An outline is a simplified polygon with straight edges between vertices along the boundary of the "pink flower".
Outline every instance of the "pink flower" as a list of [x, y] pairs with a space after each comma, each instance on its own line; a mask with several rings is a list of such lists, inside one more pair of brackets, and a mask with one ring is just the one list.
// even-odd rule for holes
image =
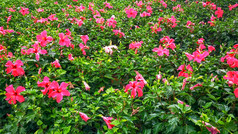
[[82, 26], [83, 22], [83, 20], [79, 19], [81, 20], [75, 19], [76, 22], [75, 22], [80, 28]]
[[56, 68], [61, 68], [61, 66], [57, 58], [55, 61], [51, 63], [52, 67], [54, 66]]
[[96, 18], [96, 23], [101, 24], [105, 23], [104, 22], [104, 18], [100, 17], [102, 18]]
[[125, 9], [126, 13], [128, 18], [132, 18], [131, 17], [135, 18], [137, 14], [137, 11], [135, 9], [131, 8], [129, 9]]
[[160, 72], [158, 73], [160, 74], [156, 75], [156, 79], [159, 80], [163, 79], [162, 78], [162, 76]]
[[54, 16], [56, 16], [56, 14], [53, 14], [49, 16], [48, 19], [52, 21], [57, 20], [58, 20], [58, 18]]
[[50, 89], [54, 89], [53, 90], [49, 95], [49, 97], [56, 98], [57, 103], [59, 103], [63, 98], [63, 96], [70, 96], [70, 92], [66, 89], [68, 85], [67, 83], [63, 82], [62, 82], [60, 86], [59, 86], [58, 82], [54, 81], [50, 84]]
[[38, 11], [36, 12], [43, 12], [45, 10], [41, 8], [40, 8], [36, 10]]
[[117, 21], [115, 19], [114, 21], [115, 17], [113, 16], [109, 19], [107, 19], [106, 25], [110, 27], [111, 25], [114, 29], [116, 27]]
[[144, 5], [142, 1], [137, 2], [139, 1], [137, 1], [135, 2], [138, 7], [142, 8], [143, 4]]
[[112, 31], [116, 34], [114, 35], [119, 35], [119, 39], [120, 38], [125, 36], [125, 34], [119, 30], [114, 30]]
[[211, 53], [209, 52], [215, 51], [215, 47], [209, 45], [208, 48], [208, 52]]
[[115, 125], [110, 124], [112, 119], [114, 118], [110, 117], [103, 117], [105, 116], [102, 117], [103, 119], [106, 123], [109, 129], [112, 129]]
[[90, 119], [87, 115], [81, 112], [79, 112], [80, 115], [82, 119], [83, 119], [86, 123], [88, 119]]
[[7, 19], [7, 25], [11, 19], [12, 15], [10, 15]]
[[228, 71], [227, 73], [223, 78], [230, 81], [235, 84], [238, 85], [238, 71]]
[[137, 75], [136, 76], [135, 78], [137, 82], [139, 79], [140, 83], [141, 81], [145, 86], [147, 83], [143, 76], [137, 71], [135, 71]]
[[[39, 82], [37, 82], [39, 88], [40, 87], [44, 87], [44, 89], [40, 91], [44, 94], [42, 95], [46, 95], [47, 91], [48, 93], [48, 96], [52, 91], [53, 90], [49, 88], [51, 83], [49, 80], [50, 79], [46, 76], [45, 76], [42, 82], [37, 81]], [[49, 91], [50, 92], [48, 92], [48, 91]]]
[[150, 27], [152, 31], [152, 33], [155, 33], [158, 34], [156, 33], [162, 31], [161, 27], [158, 27], [156, 23], [155, 25]]
[[177, 70], [181, 70], [178, 75], [178, 77], [182, 77], [180, 76], [185, 77], [188, 78], [186, 77], [191, 77], [191, 75], [193, 71], [192, 66], [191, 68], [190, 64], [186, 66], [185, 64], [181, 65]]
[[7, 74], [11, 73], [12, 71], [12, 74], [14, 77], [24, 75], [25, 74], [24, 69], [20, 66], [23, 66], [23, 64], [21, 60], [16, 60], [16, 62], [14, 64], [10, 61], [7, 62], [5, 66], [8, 68], [5, 70]]
[[23, 91], [25, 91], [25, 88], [21, 86], [18, 86], [16, 90], [15, 91], [13, 85], [9, 85], [5, 90], [6, 90], [6, 94], [4, 95], [6, 95], [6, 99], [4, 100], [7, 100], [9, 104], [16, 104], [16, 101], [19, 101], [21, 103], [25, 101], [24, 97], [21, 95], [19, 94]]
[[202, 121], [205, 125], [207, 129], [207, 130], [211, 132], [211, 134], [216, 134], [221, 132], [217, 129], [217, 128], [206, 122]]
[[27, 50], [27, 54], [34, 53], [35, 53], [36, 57], [36, 60], [39, 61], [40, 55], [41, 54], [47, 54], [47, 50], [41, 50], [41, 47], [40, 49], [39, 45], [37, 41], [34, 45], [31, 46], [34, 47]]
[[174, 39], [173, 39], [168, 36], [166, 36], [160, 39], [161, 44], [162, 42], [165, 46], [165, 48], [171, 48], [173, 51], [176, 47], [176, 46], [174, 42]]
[[144, 17], [151, 16], [151, 14], [144, 11], [144, 12], [140, 14], [140, 17]]
[[192, 28], [189, 26], [194, 26], [196, 24], [191, 22], [192, 21], [187, 21], [186, 27], [188, 28]]
[[86, 44], [89, 39], [88, 35], [82, 35], [81, 38], [85, 45], [86, 45]]
[[237, 87], [234, 91], [235, 97], [238, 98], [238, 89]]
[[182, 88], [181, 90], [184, 90], [187, 82], [187, 78], [186, 77], [183, 81]]
[[70, 40], [67, 35], [64, 35], [64, 33], [59, 33], [60, 40], [59, 41], [59, 45], [69, 47], [71, 43], [70, 44]]
[[84, 55], [86, 55], [86, 53], [85, 49], [89, 49], [89, 47], [85, 45], [84, 45], [81, 43], [80, 42], [79, 47], [80, 47], [83, 54]]
[[12, 8], [8, 8], [8, 9], [10, 12], [14, 12], [17, 11]]
[[156, 52], [157, 52], [158, 56], [163, 56], [164, 54], [168, 56], [169, 56], [169, 50], [167, 49], [163, 49], [163, 48], [160, 44], [159, 48], [155, 48], [151, 51]]
[[134, 50], [135, 48], [135, 54], [137, 54], [137, 49], [139, 49], [140, 48], [142, 43], [144, 42], [142, 41], [138, 42], [133, 42], [129, 45], [129, 49], [130, 49]]
[[[184, 104], [184, 102], [180, 100], [178, 100], [177, 103]], [[185, 105], [186, 107], [190, 107], [190, 105]]]
[[132, 90], [131, 93], [131, 97], [135, 98], [135, 97], [137, 94], [138, 91], [138, 97], [142, 97], [143, 95], [143, 91], [142, 90], [144, 86], [144, 83], [142, 82], [132, 81], [131, 80], [127, 86], [126, 84], [126, 87], [124, 91], [124, 92], [128, 92], [128, 90]]
[[202, 85], [203, 84], [199, 83], [190, 88], [190, 90], [192, 90], [196, 87], [202, 87]]
[[222, 18], [223, 12], [223, 10], [219, 7], [218, 7], [216, 12], [215, 10], [215, 15], [217, 15], [217, 18]]
[[167, 8], [167, 4], [162, 0], [158, 2], [162, 3], [162, 5], [166, 8]]
[[73, 57], [72, 54], [69, 54], [68, 57], [69, 60], [72, 61], [75, 59]]
[[238, 7], [238, 4], [237, 3], [233, 5], [230, 5], [228, 6], [230, 11], [234, 8]]
[[205, 59], [209, 54], [210, 53], [206, 51], [202, 52], [197, 51], [193, 52], [194, 59], [194, 63], [196, 60], [196, 62], [201, 63], [201, 61], [205, 61]]
[[153, 8], [152, 10], [151, 6], [147, 5], [146, 8], [148, 13], [152, 14], [153, 10], [152, 12]]
[[110, 53], [111, 56], [113, 52], [112, 48], [117, 49], [118, 49], [117, 46], [113, 45], [109, 45], [111, 46], [107, 46], [103, 48], [105, 51], [105, 53]]
[[84, 80], [83, 83], [85, 87], [86, 91], [90, 91], [90, 87]]
[[26, 14], [30, 14], [29, 13], [28, 9], [29, 10], [28, 8], [21, 7], [21, 10], [19, 11], [24, 17]]
[[104, 2], [105, 8], [108, 7], [106, 8], [112, 9], [114, 7], [109, 4], [111, 3]]

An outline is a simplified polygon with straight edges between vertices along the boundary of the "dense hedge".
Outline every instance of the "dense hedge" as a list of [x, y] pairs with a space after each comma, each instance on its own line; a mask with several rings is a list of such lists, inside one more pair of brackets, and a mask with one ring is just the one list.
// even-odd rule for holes
[[0, 56], [1, 62], [0, 71], [0, 133], [96, 133], [100, 134], [107, 133], [182, 133], [196, 134], [217, 133], [238, 133], [238, 106], [237, 102], [238, 94], [238, 48], [237, 40], [238, 34], [238, 4], [233, 1], [214, 0], [210, 1], [148, 0], [139, 1], [117, 0], [113, 1], [65, 0], [14, 0], [1, 0], [0, 5]]

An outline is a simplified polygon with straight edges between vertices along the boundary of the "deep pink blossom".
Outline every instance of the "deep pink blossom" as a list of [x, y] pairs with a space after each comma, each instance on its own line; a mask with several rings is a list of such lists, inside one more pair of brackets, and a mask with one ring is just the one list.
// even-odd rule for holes
[[131, 8], [129, 9], [125, 9], [126, 13], [128, 18], [132, 18], [130, 17], [135, 18], [137, 14], [137, 11], [135, 9]]
[[[180, 100], [178, 100], [177, 103], [184, 104], [184, 102]], [[185, 105], [186, 107], [190, 107], [190, 105]]]
[[21, 86], [18, 86], [16, 90], [15, 91], [13, 85], [9, 85], [5, 90], [6, 90], [6, 94], [4, 95], [6, 95], [6, 99], [4, 100], [7, 100], [9, 104], [16, 104], [16, 101], [19, 101], [21, 103], [25, 101], [24, 97], [21, 95], [19, 94], [23, 91], [25, 91], [25, 88]]
[[129, 84], [126, 85], [124, 92], [128, 92], [128, 90], [131, 90], [131, 97], [135, 98], [135, 97], [137, 94], [138, 91], [138, 97], [142, 97], [143, 95], [143, 91], [142, 91], [144, 87], [144, 83], [143, 82], [131, 81], [130, 80]]
[[211, 132], [211, 134], [216, 134], [221, 132], [217, 129], [217, 128], [206, 122], [202, 121], [205, 125], [207, 129], [207, 130]]
[[86, 123], [88, 119], [90, 119], [85, 113], [79, 112], [80, 117], [81, 117]]
[[71, 43], [70, 40], [67, 35], [64, 35], [64, 33], [59, 33], [60, 40], [59, 41], [59, 45], [69, 47]]
[[133, 42], [129, 45], [129, 49], [135, 50], [135, 54], [137, 54], [137, 49], [139, 49], [140, 48], [142, 43], [144, 42], [142, 41], [138, 42]]
[[73, 57], [72, 54], [69, 54], [68, 57], [69, 60], [72, 61], [75, 59]]
[[27, 8], [21, 7], [21, 10], [19, 12], [24, 16], [27, 14], [29, 14], [29, 9]]
[[41, 34], [36, 36], [36, 38], [40, 43], [41, 46], [44, 47], [48, 44], [47, 43], [51, 42], [53, 39], [51, 36], [47, 36], [47, 31], [43, 31]]
[[105, 116], [102, 117], [103, 119], [106, 123], [109, 129], [112, 129], [115, 125], [110, 124], [112, 119], [114, 118], [110, 117], [103, 117]]
[[61, 68], [61, 66], [57, 58], [55, 61], [51, 63], [52, 67], [54, 66], [56, 68]]
[[122, 32], [120, 31], [122, 30], [114, 30], [112, 31], [116, 34], [114, 35], [119, 35], [119, 38], [121, 38], [125, 36], [126, 35]]
[[54, 16], [56, 16], [56, 14], [53, 14], [49, 16], [48, 19], [52, 21], [57, 20], [58, 20], [58, 18]]
[[39, 46], [38, 42], [37, 42], [33, 45], [31, 46], [34, 48], [30, 48], [27, 50], [27, 54], [34, 53], [36, 57], [36, 60], [39, 61], [40, 55], [41, 54], [47, 54], [47, 50], [41, 49]]
[[86, 44], [89, 39], [88, 35], [82, 35], [81, 38], [85, 45], [86, 45]]
[[106, 25], [110, 27], [112, 26], [114, 29], [116, 27], [117, 21], [115, 20], [115, 16], [113, 16], [109, 19], [107, 19]]
[[136, 75], [135, 79], [137, 80], [135, 81], [139, 81], [142, 82], [145, 86], [147, 83], [147, 82], [141, 74], [137, 71], [135, 71], [137, 75]]
[[84, 46], [81, 42], [79, 45], [79, 46], [84, 56], [85, 54], [86, 56], [86, 52], [85, 49], [89, 49], [89, 47], [85, 45]]
[[47, 91], [48, 92], [48, 96], [52, 91], [53, 90], [49, 88], [51, 83], [49, 80], [49, 79], [46, 75], [41, 83], [40, 81], [37, 82], [38, 86], [39, 87], [43, 87], [44, 89], [40, 91], [44, 94], [42, 95], [46, 95]]
[[238, 7], [238, 4], [237, 3], [233, 5], [230, 5], [228, 6], [230, 11], [234, 8]]
[[211, 53], [209, 52], [215, 51], [215, 47], [209, 45], [208, 48], [208, 52]]
[[63, 82], [59, 85], [61, 86], [59, 86], [58, 82], [54, 81], [50, 84], [50, 87], [49, 88], [54, 90], [49, 94], [49, 97], [56, 98], [57, 103], [59, 103], [63, 98], [63, 96], [70, 96], [70, 92], [66, 89], [68, 85], [67, 83]]
[[178, 75], [178, 77], [182, 77], [180, 76], [185, 77], [188, 78], [186, 77], [191, 77], [191, 75], [193, 71], [192, 66], [191, 68], [190, 64], [186, 66], [185, 64], [181, 65], [177, 70], [181, 70]]
[[11, 19], [12, 15], [10, 15], [7, 19], [7, 25]]
[[152, 33], [155, 33], [158, 34], [156, 33], [162, 31], [161, 27], [158, 27], [156, 23], [155, 25], [150, 27], [152, 31]]
[[108, 7], [106, 8], [112, 9], [114, 7], [109, 4], [111, 3], [104, 2], [105, 8]]
[[238, 89], [237, 87], [234, 91], [235, 97], [238, 98]]
[[43, 12], [45, 10], [41, 8], [40, 8], [36, 10], [38, 11], [36, 12]]
[[12, 74], [14, 77], [24, 75], [25, 73], [25, 72], [23, 68], [20, 66], [23, 66], [23, 64], [21, 60], [16, 60], [15, 63], [13, 63], [10, 61], [7, 62], [5, 66], [8, 68], [5, 70], [7, 74], [12, 73]]
[[190, 88], [190, 90], [192, 90], [196, 87], [202, 87], [202, 85], [203, 84], [199, 83]]
[[219, 6], [215, 12], [215, 15], [217, 15], [217, 18], [222, 18], [224, 12]]
[[169, 56], [169, 50], [165, 48], [163, 48], [160, 44], [159, 48], [155, 48], [151, 51], [156, 52], [157, 52], [158, 56], [163, 56], [164, 54], [168, 56]]

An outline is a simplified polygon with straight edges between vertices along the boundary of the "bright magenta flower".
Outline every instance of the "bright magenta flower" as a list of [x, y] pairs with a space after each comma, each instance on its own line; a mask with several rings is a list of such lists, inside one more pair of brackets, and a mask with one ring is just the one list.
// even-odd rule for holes
[[57, 103], [59, 103], [63, 98], [63, 96], [70, 96], [70, 92], [66, 89], [68, 85], [67, 83], [63, 82], [59, 85], [61, 86], [59, 86], [58, 82], [54, 81], [50, 84], [50, 89], [54, 89], [53, 90], [49, 95], [49, 97], [56, 98]]
[[130, 49], [134, 50], [135, 48], [135, 54], [137, 54], [137, 49], [139, 49], [140, 48], [142, 43], [144, 42], [142, 41], [138, 42], [133, 42], [129, 45], [129, 49]]
[[208, 52], [211, 53], [209, 52], [215, 51], [215, 47], [209, 45], [208, 48]]
[[131, 17], [135, 18], [137, 14], [137, 11], [135, 9], [131, 8], [129, 9], [125, 9], [126, 13], [128, 18], [132, 18]]
[[140, 17], [144, 17], [151, 16], [151, 14], [144, 11], [144, 12], [140, 14]]
[[27, 54], [34, 53], [36, 56], [36, 60], [39, 61], [40, 55], [41, 54], [47, 54], [47, 50], [41, 50], [41, 47], [40, 49], [39, 45], [37, 41], [34, 45], [31, 46], [34, 48], [30, 48], [27, 50]]
[[186, 66], [185, 64], [181, 65], [177, 70], [181, 70], [178, 75], [178, 77], [182, 77], [180, 76], [185, 77], [188, 78], [186, 77], [191, 77], [193, 70], [191, 66], [190, 65], [190, 64]]
[[64, 33], [59, 33], [60, 40], [59, 41], [59, 45], [69, 47], [71, 43], [70, 40], [67, 35], [64, 35]]
[[79, 47], [80, 47], [83, 54], [84, 55], [86, 55], [86, 53], [85, 49], [89, 49], [89, 47], [85, 45], [84, 45], [81, 43], [80, 42]]
[[144, 5], [142, 1], [137, 2], [139, 1], [137, 1], [135, 2], [138, 7], [142, 8], [143, 4]]
[[114, 7], [109, 4], [111, 3], [104, 2], [105, 8], [108, 7], [106, 8], [112, 9]]
[[7, 25], [11, 19], [12, 15], [10, 15], [7, 19]]
[[144, 87], [144, 83], [143, 82], [131, 81], [130, 81], [128, 85], [126, 85], [124, 92], [128, 92], [128, 90], [132, 90], [131, 93], [131, 97], [135, 98], [135, 97], [137, 94], [138, 91], [138, 97], [142, 97], [143, 95], [143, 91], [142, 90]]
[[115, 20], [115, 16], [113, 16], [109, 19], [107, 19], [106, 25], [110, 27], [111, 25], [114, 29], [116, 27], [117, 21]]
[[153, 10], [154, 9], [150, 7], [152, 6], [147, 5], [146, 8], [148, 13], [152, 14]]
[[54, 16], [56, 16], [56, 14], [53, 14], [49, 16], [48, 19], [52, 21], [57, 20], [58, 20], [58, 18]]
[[230, 5], [228, 6], [230, 11], [234, 8], [238, 7], [238, 4], [237, 3], [233, 5]]
[[88, 119], [90, 119], [87, 115], [81, 112], [79, 112], [80, 115], [82, 119], [83, 119], [86, 123]]
[[[180, 100], [178, 100], [177, 103], [184, 104], [184, 102]], [[190, 107], [190, 105], [185, 105], [186, 107]]]
[[145, 86], [147, 83], [143, 76], [137, 71], [135, 71], [137, 75], [136, 76], [135, 78], [137, 82], [139, 80], [141, 83], [142, 81]]
[[174, 39], [170, 38], [169, 36], [166, 36], [160, 39], [161, 44], [162, 42], [165, 46], [165, 48], [169, 48], [173, 50], [177, 47], [176, 46], [174, 42]]
[[217, 129], [217, 128], [206, 122], [202, 121], [205, 125], [207, 129], [207, 130], [211, 132], [211, 134], [216, 134], [221, 132]]
[[41, 34], [36, 36], [36, 38], [40, 43], [42, 47], [45, 47], [47, 44], [48, 43], [52, 41], [54, 39], [50, 36], [47, 36], [47, 31], [43, 31]]
[[86, 44], [89, 39], [88, 35], [82, 35], [81, 38], [85, 45], [86, 45]]
[[192, 90], [196, 87], [202, 87], [202, 85], [203, 84], [199, 83], [190, 88], [190, 90]]
[[14, 77], [24, 75], [25, 74], [24, 69], [20, 66], [23, 66], [23, 64], [21, 60], [16, 60], [14, 64], [10, 61], [7, 62], [5, 66], [8, 68], [5, 70], [7, 74], [12, 73], [12, 74]]
[[152, 33], [155, 33], [158, 34], [156, 33], [162, 31], [161, 27], [158, 27], [156, 23], [155, 25], [150, 27], [152, 31]]
[[[42, 95], [46, 95], [47, 91], [48, 93], [48, 96], [52, 91], [53, 90], [49, 88], [51, 83], [49, 80], [50, 79], [46, 76], [45, 76], [42, 82], [37, 81], [39, 82], [37, 82], [39, 88], [40, 87], [44, 87], [44, 89], [40, 91], [44, 94]], [[49, 91], [50, 92], [48, 92], [48, 91]]]
[[155, 48], [151, 51], [156, 52], [157, 52], [158, 56], [163, 56], [164, 54], [168, 56], [169, 56], [169, 50], [167, 49], [163, 49], [163, 48], [160, 44], [159, 48]]
[[61, 68], [61, 66], [57, 58], [55, 61], [51, 63], [52, 67], [54, 66], [56, 68]]
[[216, 12], [215, 10], [215, 15], [217, 15], [217, 18], [222, 18], [222, 16], [224, 11], [219, 7], [218, 7]]
[[5, 89], [7, 93], [4, 95], [6, 95], [6, 99], [4, 100], [7, 100], [9, 104], [16, 104], [16, 101], [19, 101], [21, 103], [25, 101], [24, 97], [21, 95], [19, 94], [23, 91], [25, 91], [25, 88], [21, 86], [17, 87], [17, 88], [15, 91], [13, 85], [8, 85], [10, 86], [6, 87], [6, 89]]
[[227, 76], [222, 77], [227, 80], [228, 80], [233, 83], [237, 85], [238, 85], [238, 71], [228, 71], [226, 75]]
[[27, 14], [29, 14], [29, 9], [27, 8], [21, 7], [21, 10], [19, 12], [24, 16]]
[[102, 117], [103, 119], [106, 123], [109, 129], [112, 129], [115, 125], [110, 124], [112, 119], [114, 118], [110, 117], [103, 117], [105, 116]]
[[73, 57], [72, 54], [69, 54], [68, 57], [69, 60], [72, 61], [75, 59]]
[[114, 35], [119, 35], [119, 38], [124, 37], [126, 35], [122, 32], [120, 31], [122, 30], [114, 30], [112, 31], [116, 34]]
[[234, 68], [238, 67], [238, 59], [236, 58], [238, 54], [238, 44], [237, 44], [233, 46], [235, 49], [232, 49], [228, 52], [227, 52], [226, 56], [221, 58], [221, 61], [224, 62], [224, 60], [227, 60], [227, 64], [232, 68]]
[[197, 51], [193, 52], [194, 59], [194, 63], [196, 60], [196, 62], [201, 63], [201, 61], [205, 61], [205, 59], [209, 54], [210, 53], [206, 51], [202, 52]]
[[238, 98], [238, 89], [237, 87], [234, 91], [235, 97]]

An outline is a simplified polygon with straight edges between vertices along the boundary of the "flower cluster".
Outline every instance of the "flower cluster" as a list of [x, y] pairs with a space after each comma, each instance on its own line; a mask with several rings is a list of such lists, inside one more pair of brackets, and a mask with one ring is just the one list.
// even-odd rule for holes
[[221, 58], [221, 62], [224, 62], [226, 60], [228, 65], [232, 68], [238, 68], [238, 57], [237, 59], [238, 55], [238, 44], [237, 44], [233, 46], [234, 48], [235, 49], [231, 49], [230, 52], [227, 52], [226, 56]]

